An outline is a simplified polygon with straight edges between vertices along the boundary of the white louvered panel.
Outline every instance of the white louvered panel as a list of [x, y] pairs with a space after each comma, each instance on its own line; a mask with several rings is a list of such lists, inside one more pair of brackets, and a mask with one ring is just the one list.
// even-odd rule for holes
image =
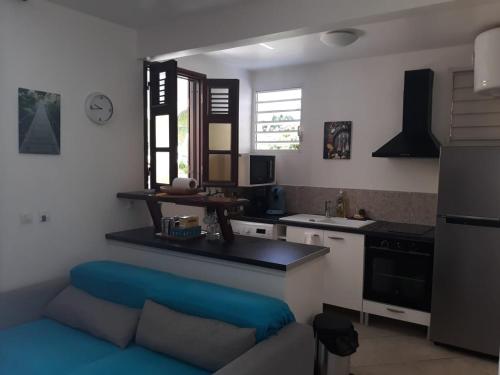
[[161, 72], [159, 73], [158, 90], [158, 103], [156, 104], [163, 105], [166, 103], [166, 72]]
[[472, 70], [470, 71], [463, 71], [455, 72], [453, 81], [454, 83], [454, 89], [461, 88], [473, 88], [474, 84], [474, 79], [473, 72]]
[[471, 128], [480, 127], [494, 127], [500, 125], [498, 114], [494, 113], [492, 114], [470, 114], [458, 115], [454, 116], [454, 125], [453, 123], [454, 128], [462, 128], [467, 127]]
[[469, 127], [467, 128], [455, 128], [453, 138], [454, 141], [481, 141], [500, 140], [500, 127], [480, 127], [473, 128]]
[[462, 101], [454, 101], [453, 112], [455, 115], [466, 114], [477, 114], [498, 113], [500, 116], [500, 98], [493, 100], [488, 100]]
[[459, 71], [453, 73], [453, 89], [451, 119], [450, 137], [452, 141], [483, 141], [500, 140], [500, 98], [496, 98], [478, 95], [474, 93], [473, 88], [474, 73], [471, 69], [470, 71]]
[[212, 114], [217, 115], [225, 115], [229, 113], [229, 89], [225, 88], [210, 88], [210, 110]]

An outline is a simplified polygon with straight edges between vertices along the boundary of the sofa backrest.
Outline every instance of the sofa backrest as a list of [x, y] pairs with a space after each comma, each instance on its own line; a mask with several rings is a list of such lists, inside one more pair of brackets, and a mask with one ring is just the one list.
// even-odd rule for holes
[[70, 273], [71, 282], [75, 287], [79, 288], [96, 297], [127, 306], [141, 309], [148, 298], [173, 309], [188, 314], [223, 321], [240, 327], [255, 328], [257, 341], [263, 340], [279, 331], [283, 327], [296, 319], [286, 303], [280, 300], [262, 295], [220, 285], [187, 278], [151, 269], [110, 261], [96, 261], [81, 264], [73, 268]]

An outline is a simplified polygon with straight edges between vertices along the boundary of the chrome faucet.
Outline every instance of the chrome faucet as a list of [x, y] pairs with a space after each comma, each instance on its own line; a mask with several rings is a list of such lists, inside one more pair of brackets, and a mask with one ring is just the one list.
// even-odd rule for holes
[[330, 200], [326, 200], [325, 203], [325, 217], [327, 217], [327, 218], [331, 217], [331, 209], [332, 201]]

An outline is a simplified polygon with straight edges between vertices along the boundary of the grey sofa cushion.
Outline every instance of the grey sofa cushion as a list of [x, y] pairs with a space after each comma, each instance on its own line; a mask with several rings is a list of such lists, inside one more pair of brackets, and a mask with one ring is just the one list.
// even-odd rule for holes
[[152, 350], [163, 353], [175, 358], [212, 372], [216, 371], [244, 353], [255, 345], [255, 329], [241, 328], [216, 320], [202, 318], [177, 312], [147, 299], [142, 312], [136, 335], [136, 343]]
[[68, 286], [49, 303], [44, 312], [44, 316], [55, 320], [61, 323], [89, 333], [96, 337], [106, 340], [122, 348], [126, 347], [134, 336], [137, 326], [140, 314], [140, 310], [131, 308], [94, 297], [87, 293], [72, 286]]

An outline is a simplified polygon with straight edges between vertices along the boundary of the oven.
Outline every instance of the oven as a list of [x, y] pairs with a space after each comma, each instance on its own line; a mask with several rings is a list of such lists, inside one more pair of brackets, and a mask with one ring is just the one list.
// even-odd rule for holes
[[393, 238], [388, 238], [376, 236], [366, 236], [365, 243], [364, 299], [422, 311], [430, 312], [432, 287], [433, 261], [433, 247], [432, 243]]

